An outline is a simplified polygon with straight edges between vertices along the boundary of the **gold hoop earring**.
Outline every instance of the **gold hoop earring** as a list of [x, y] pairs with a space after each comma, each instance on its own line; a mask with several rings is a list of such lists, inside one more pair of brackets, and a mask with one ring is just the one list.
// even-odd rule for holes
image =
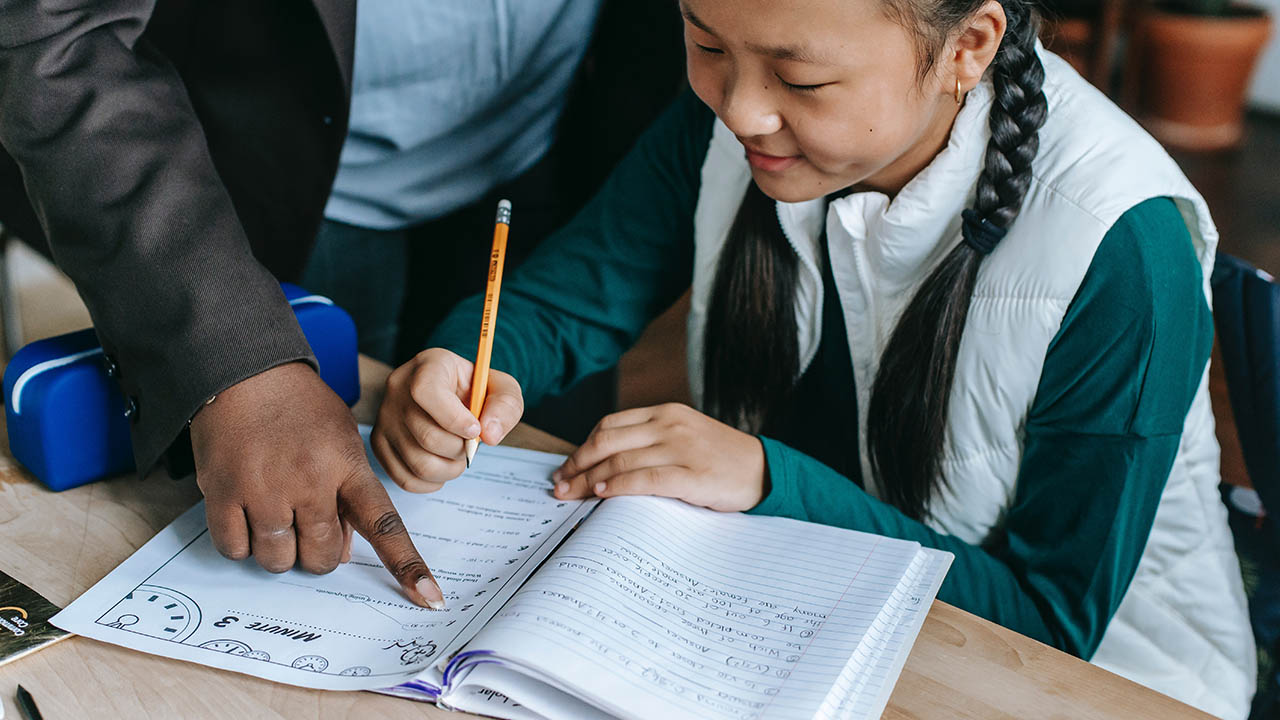
[[958, 76], [956, 80], [955, 97], [956, 105], [960, 105], [962, 102], [962, 97], [961, 82]]

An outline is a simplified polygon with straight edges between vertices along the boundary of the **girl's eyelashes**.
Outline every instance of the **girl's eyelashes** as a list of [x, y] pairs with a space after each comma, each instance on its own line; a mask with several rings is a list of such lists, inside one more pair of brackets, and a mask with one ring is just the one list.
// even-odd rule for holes
[[831, 83], [822, 83], [806, 85], [790, 83], [779, 75], [774, 74], [784, 86], [790, 90], [803, 93], [811, 93]]
[[[821, 83], [808, 85], [791, 83], [787, 81], [775, 72], [775, 77], [789, 90], [801, 93], [811, 93], [822, 87], [834, 83]], [[722, 56], [726, 54], [723, 49], [712, 47], [690, 40], [700, 53], [711, 55]]]

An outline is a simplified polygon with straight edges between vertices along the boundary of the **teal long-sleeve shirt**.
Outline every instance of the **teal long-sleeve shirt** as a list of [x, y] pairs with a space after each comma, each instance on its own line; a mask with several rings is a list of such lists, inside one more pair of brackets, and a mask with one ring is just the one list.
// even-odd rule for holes
[[[1172, 200], [1157, 197], [1130, 210], [1107, 232], [1047, 354], [1037, 393], [1026, 423], [1023, 453], [1013, 502], [992, 538], [980, 547], [938, 532], [865, 493], [855, 482], [807, 454], [763, 436], [770, 491], [752, 513], [778, 515], [899, 537], [955, 553], [956, 559], [939, 595], [942, 600], [1087, 659], [1091, 657], [1135, 572], [1179, 444], [1183, 422], [1206, 364], [1212, 339], [1211, 315], [1201, 290], [1201, 271], [1186, 228]], [[690, 285], [693, 252], [693, 215], [714, 117], [691, 93], [680, 99], [638, 142], [590, 204], [506, 280], [492, 365], [517, 377], [530, 404], [616, 362], [648, 323]], [[436, 331], [431, 343], [473, 357], [481, 298], [470, 299], [458, 307]]]

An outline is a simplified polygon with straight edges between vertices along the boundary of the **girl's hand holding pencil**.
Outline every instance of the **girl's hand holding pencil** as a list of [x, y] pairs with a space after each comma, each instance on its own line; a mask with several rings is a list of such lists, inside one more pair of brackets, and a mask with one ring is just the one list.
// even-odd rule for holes
[[411, 492], [430, 492], [440, 489], [445, 482], [459, 476], [466, 468], [464, 442], [478, 438], [488, 445], [498, 445], [518, 423], [524, 408], [522, 392], [518, 382], [510, 374], [490, 369], [483, 409], [478, 420], [469, 410], [474, 364], [448, 350], [433, 348], [424, 351], [392, 373], [387, 382], [387, 390], [371, 439], [372, 447], [382, 465], [399, 486]]
[[490, 368], [507, 238], [513, 209], [509, 201], [501, 200], [497, 210], [476, 362], [472, 363], [445, 349], [428, 349], [392, 373], [387, 384], [387, 392], [371, 440], [375, 453], [392, 478], [404, 489], [415, 492], [431, 492], [462, 473], [470, 465], [480, 441], [496, 446], [519, 421], [523, 413], [523, 396], [518, 382], [510, 375]]

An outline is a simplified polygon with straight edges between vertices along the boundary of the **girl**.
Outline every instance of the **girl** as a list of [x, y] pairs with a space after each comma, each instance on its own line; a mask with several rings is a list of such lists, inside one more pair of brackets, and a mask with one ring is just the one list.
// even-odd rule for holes
[[1220, 716], [1245, 718], [1254, 686], [1254, 652], [1236, 560], [1218, 494], [1217, 450], [1205, 379], [1212, 334], [1207, 281], [1217, 237], [1203, 201], [1154, 141], [1036, 40], [1036, 21], [1023, 0], [683, 0], [691, 94], [676, 103], [636, 146], [590, 205], [507, 281], [497, 348], [488, 399], [479, 422], [466, 411], [479, 301], [463, 304], [436, 332], [436, 346], [392, 374], [373, 445], [387, 471], [407, 490], [428, 491], [462, 472], [465, 437], [496, 444], [519, 419], [523, 405], [614, 363], [650, 320], [692, 284], [687, 366], [695, 409], [677, 405], [632, 409], [606, 417], [555, 476], [559, 498], [655, 493], [720, 510], [775, 514], [911, 539], [957, 555], [940, 598]]

